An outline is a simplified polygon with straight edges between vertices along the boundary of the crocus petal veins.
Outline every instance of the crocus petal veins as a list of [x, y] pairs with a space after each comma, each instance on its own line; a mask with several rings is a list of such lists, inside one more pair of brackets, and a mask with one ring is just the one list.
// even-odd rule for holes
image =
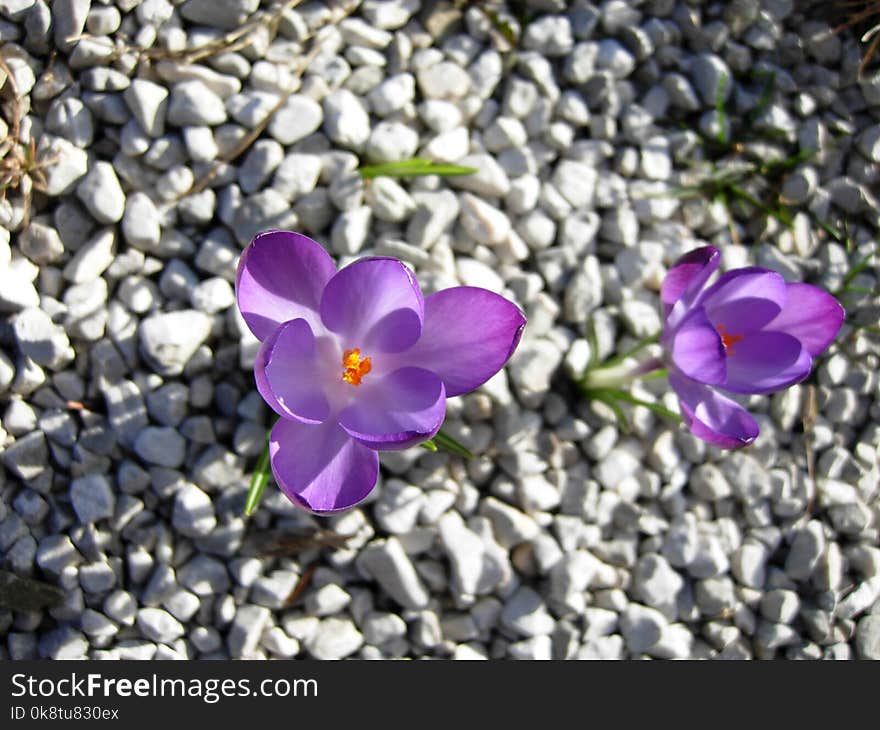
[[385, 257], [363, 258], [338, 271], [320, 244], [298, 233], [270, 231], [259, 234], [242, 253], [236, 280], [237, 304], [246, 322], [262, 344], [254, 365], [258, 391], [280, 418], [271, 434], [269, 455], [272, 471], [281, 490], [294, 504], [319, 515], [348, 509], [367, 497], [378, 481], [378, 451], [406, 449], [434, 436], [444, 421], [447, 397], [468, 393], [497, 373], [514, 353], [526, 322], [519, 307], [489, 290], [459, 286], [423, 298], [416, 276], [399, 260]]
[[[752, 443], [758, 432], [757, 423], [734, 401], [724, 396], [724, 392], [743, 395], [773, 393], [801, 381], [809, 375], [815, 358], [830, 345], [842, 325], [845, 313], [836, 298], [816, 287], [800, 283], [786, 283], [778, 273], [758, 267], [748, 267], [725, 272], [713, 285], [708, 282], [721, 256], [715, 247], [707, 247], [687, 253], [671, 268], [661, 291], [666, 318], [662, 340], [670, 375], [669, 382], [678, 397], [685, 423], [696, 436], [721, 448], [737, 448]], [[719, 361], [718, 337], [722, 348]], [[718, 332], [714, 339], [708, 332]]]

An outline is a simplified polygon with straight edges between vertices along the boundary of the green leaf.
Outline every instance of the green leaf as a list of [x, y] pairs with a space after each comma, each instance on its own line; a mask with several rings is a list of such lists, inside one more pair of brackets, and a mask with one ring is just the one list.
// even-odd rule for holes
[[675, 421], [681, 424], [682, 420], [680, 415], [659, 404], [643, 400], [636, 397], [626, 391], [620, 390], [612, 390], [608, 391], [609, 395], [622, 401], [635, 405], [647, 408], [656, 414]]
[[435, 442], [430, 439], [426, 441], [419, 444], [420, 447], [431, 452], [437, 452], [438, 448]]
[[719, 128], [717, 136], [717, 141], [720, 146], [724, 147], [728, 147], [729, 143], [727, 116], [724, 93], [727, 85], [728, 77], [723, 74], [719, 76], [716, 88], [715, 101], [715, 107]]
[[38, 611], [48, 607], [59, 606], [65, 599], [65, 592], [57, 586], [31, 578], [18, 576], [8, 571], [0, 571], [0, 608], [24, 612]]
[[449, 452], [467, 459], [471, 459], [475, 458], [473, 453], [465, 446], [441, 430], [435, 436], [432, 440], [439, 447]]
[[259, 503], [266, 485], [270, 477], [271, 473], [269, 453], [269, 438], [267, 433], [265, 445], [256, 465], [247, 496], [244, 509], [246, 517], [252, 515]]
[[445, 176], [453, 176], [470, 175], [479, 171], [475, 168], [467, 167], [449, 164], [441, 164], [425, 158], [412, 158], [414, 159], [362, 166], [358, 170], [363, 179], [371, 179], [382, 176], [403, 178], [432, 175]]
[[646, 347], [659, 341], [660, 333], [658, 332], [653, 335], [643, 338], [636, 343], [633, 347], [621, 354], [610, 357], [602, 363], [603, 367], [614, 365], [621, 363], [639, 352]]
[[833, 295], [837, 297], [848, 290], [853, 290], [849, 287], [858, 274], [865, 270], [870, 264], [877, 250], [872, 250], [854, 265], [850, 269], [844, 278], [840, 288]]

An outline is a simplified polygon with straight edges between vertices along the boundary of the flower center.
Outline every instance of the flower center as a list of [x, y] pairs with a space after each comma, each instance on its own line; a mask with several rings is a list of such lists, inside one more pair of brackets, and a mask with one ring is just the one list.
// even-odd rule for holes
[[720, 335], [726, 356], [730, 356], [734, 355], [733, 349], [733, 345], [744, 339], [744, 335], [740, 334], [732, 335], [725, 332], [725, 326], [722, 324], [718, 324], [716, 328]]
[[372, 370], [371, 361], [370, 357], [362, 357], [359, 348], [344, 351], [342, 361], [343, 369], [342, 380], [354, 386], [359, 386], [363, 377]]

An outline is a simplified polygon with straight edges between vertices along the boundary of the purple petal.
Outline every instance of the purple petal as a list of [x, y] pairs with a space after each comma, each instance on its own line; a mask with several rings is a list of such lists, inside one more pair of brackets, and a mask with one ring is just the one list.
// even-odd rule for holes
[[280, 415], [307, 423], [316, 423], [326, 421], [330, 410], [328, 401], [321, 388], [316, 357], [315, 338], [307, 322], [301, 318], [282, 324], [261, 346], [255, 361], [254, 370], [257, 388], [268, 405]]
[[725, 350], [720, 335], [708, 318], [702, 306], [690, 312], [677, 328], [672, 331], [667, 346], [674, 365], [687, 376], [701, 383], [718, 385], [725, 383], [727, 372]]
[[731, 392], [747, 394], [761, 394], [774, 392], [799, 382], [808, 376], [812, 366], [812, 359], [809, 353], [794, 336], [778, 332], [756, 332], [749, 334], [729, 348], [727, 362], [727, 380], [723, 388]]
[[270, 437], [270, 458], [272, 470], [279, 487], [291, 501], [315, 513], [325, 513], [348, 509], [365, 499], [375, 486], [378, 474], [378, 457], [376, 453], [353, 440], [333, 420], [315, 426], [281, 418], [273, 428]]
[[698, 303], [705, 308], [709, 318], [715, 325], [723, 325], [729, 333], [740, 333], [760, 328], [778, 314], [786, 302], [786, 284], [781, 275], [774, 271], [758, 267], [746, 267], [726, 272], [700, 296]]
[[241, 255], [236, 276], [236, 291], [238, 306], [247, 325], [259, 340], [265, 340], [281, 323], [302, 317], [314, 328], [320, 325], [318, 311], [321, 295], [325, 285], [336, 272], [335, 266], [329, 255], [318, 243], [303, 235], [286, 231], [267, 231], [256, 236]]
[[787, 287], [787, 300], [778, 316], [766, 325], [767, 330], [787, 333], [798, 339], [803, 346], [814, 357], [823, 352], [834, 339], [843, 323], [845, 311], [838, 301], [830, 294], [814, 286], [800, 283], [789, 283]]
[[405, 356], [409, 364], [426, 368], [438, 374], [444, 383], [447, 397], [457, 396], [471, 391], [484, 383], [502, 368], [517, 347], [526, 322], [523, 313], [510, 301], [490, 291], [474, 287], [455, 287], [432, 294], [425, 299], [425, 322], [420, 340]]
[[405, 367], [371, 381], [365, 379], [354, 403], [340, 412], [339, 423], [351, 437], [375, 450], [397, 450], [407, 448], [435, 435], [445, 418], [445, 392], [443, 383], [437, 375], [428, 370], [412, 367]]
[[751, 444], [759, 433], [758, 424], [750, 414], [739, 404], [715, 391], [711, 387], [697, 383], [675, 372], [669, 372], [669, 383], [678, 396], [684, 422], [694, 435], [706, 442], [727, 449], [735, 449]]
[[677, 301], [687, 294], [690, 299], [701, 290], [712, 274], [719, 266], [721, 258], [719, 250], [712, 246], [706, 246], [692, 251], [682, 256], [667, 273], [661, 287], [661, 300], [664, 306], [665, 315], [668, 315]]
[[412, 272], [399, 260], [391, 258], [367, 258], [356, 261], [339, 271], [326, 285], [320, 303], [321, 318], [328, 329], [338, 334], [344, 349], [358, 348], [368, 357], [374, 352], [396, 353], [407, 349], [417, 342], [421, 334], [424, 315], [424, 303], [419, 286]]

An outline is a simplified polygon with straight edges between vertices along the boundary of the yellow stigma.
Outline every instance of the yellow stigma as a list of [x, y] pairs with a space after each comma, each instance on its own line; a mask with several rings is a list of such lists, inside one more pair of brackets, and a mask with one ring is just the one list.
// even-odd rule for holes
[[741, 334], [737, 335], [730, 335], [725, 332], [725, 326], [722, 324], [718, 324], [716, 328], [720, 335], [725, 352], [728, 357], [734, 354], [733, 349], [733, 345], [744, 339], [744, 335]]
[[360, 350], [356, 348], [344, 352], [342, 360], [343, 369], [342, 380], [354, 386], [359, 386], [363, 377], [372, 370], [371, 361], [369, 357], [361, 357]]

